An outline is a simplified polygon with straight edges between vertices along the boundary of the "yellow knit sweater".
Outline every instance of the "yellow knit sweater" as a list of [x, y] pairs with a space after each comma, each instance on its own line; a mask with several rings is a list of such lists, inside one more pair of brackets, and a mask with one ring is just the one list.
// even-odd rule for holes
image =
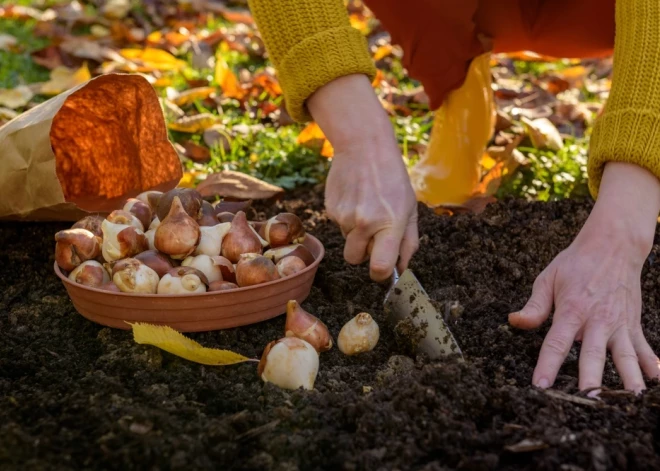
[[[615, 58], [612, 88], [603, 116], [598, 119], [592, 136], [588, 168], [591, 193], [596, 197], [605, 164], [610, 161], [635, 163], [649, 170], [660, 178], [660, 0], [618, 0], [616, 4], [616, 35], [614, 53]], [[361, 72], [373, 79], [376, 71], [368, 50], [366, 40], [359, 31], [351, 27], [343, 0], [249, 0], [250, 7], [272, 61], [277, 70], [289, 112], [296, 121], [306, 121], [312, 119], [305, 106], [305, 100], [319, 88], [338, 77]]]

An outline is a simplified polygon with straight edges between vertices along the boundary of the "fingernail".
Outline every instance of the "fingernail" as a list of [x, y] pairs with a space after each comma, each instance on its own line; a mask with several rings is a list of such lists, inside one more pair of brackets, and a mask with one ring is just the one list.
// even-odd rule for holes
[[542, 389], [547, 389], [550, 385], [550, 383], [548, 379], [543, 377], [536, 382], [535, 386]]

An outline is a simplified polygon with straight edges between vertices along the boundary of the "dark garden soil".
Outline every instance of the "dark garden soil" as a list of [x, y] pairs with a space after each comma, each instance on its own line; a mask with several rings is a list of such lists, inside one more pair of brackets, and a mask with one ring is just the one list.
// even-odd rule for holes
[[[152, 347], [134, 344], [131, 333], [93, 325], [75, 312], [60, 281], [53, 275], [54, 232], [66, 225], [3, 223], [0, 231], [0, 469], [78, 469], [355, 470], [528, 469], [551, 470], [660, 469], [658, 450], [660, 387], [654, 386], [641, 397], [608, 392], [598, 404], [576, 394], [577, 348], [570, 352], [552, 396], [528, 386], [545, 330], [523, 333], [507, 327], [507, 313], [523, 306], [536, 275], [569, 243], [589, 213], [589, 203], [570, 201], [546, 204], [511, 201], [492, 205], [480, 216], [439, 217], [421, 209], [421, 249], [411, 266], [442, 312], [446, 312], [468, 361], [431, 362], [409, 355], [405, 345], [386, 323], [381, 306], [386, 287], [370, 282], [366, 268], [345, 265], [341, 233], [324, 217], [321, 198], [310, 192], [258, 213], [262, 217], [286, 209], [306, 218], [309, 230], [324, 242], [328, 252], [304, 307], [324, 320], [335, 336], [345, 321], [362, 310], [372, 313], [381, 325], [381, 339], [375, 351], [354, 357], [343, 356], [337, 348], [321, 355], [321, 369], [313, 392], [283, 391], [258, 379], [254, 362], [226, 367], [198, 366]], [[261, 324], [233, 330], [190, 335], [204, 345], [226, 348], [257, 358], [265, 344], [283, 334], [284, 317]], [[653, 348], [660, 352], [660, 295], [656, 297], [660, 268], [650, 256], [643, 274], [645, 332]], [[621, 386], [611, 364], [607, 364], [606, 383], [613, 390]]]

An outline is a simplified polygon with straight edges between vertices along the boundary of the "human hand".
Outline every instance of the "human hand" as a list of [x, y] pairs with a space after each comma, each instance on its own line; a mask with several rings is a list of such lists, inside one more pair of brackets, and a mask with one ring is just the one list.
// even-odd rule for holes
[[593, 395], [601, 385], [607, 350], [611, 352], [616, 368], [624, 383], [624, 388], [638, 392], [646, 388], [642, 371], [650, 378], [660, 378], [660, 361], [647, 342], [641, 329], [641, 270], [652, 246], [660, 204], [660, 183], [655, 176], [638, 166], [622, 163], [607, 163], [597, 201], [586, 223], [572, 244], [556, 258], [536, 279], [531, 297], [521, 312], [509, 314], [509, 321], [515, 328], [532, 329], [538, 327], [547, 319], [554, 304], [554, 314], [551, 328], [545, 338], [532, 379], [534, 385], [543, 388], [551, 387], [574, 341], [581, 341], [579, 364], [579, 390], [594, 389]]
[[344, 255], [346, 261], [352, 264], [360, 264], [370, 257], [370, 277], [377, 282], [389, 278], [398, 260], [398, 268], [403, 271], [418, 248], [417, 202], [390, 123], [366, 76], [360, 75], [351, 75], [334, 80], [317, 91], [308, 101], [308, 109], [332, 144], [335, 152], [326, 184], [326, 209], [329, 217], [339, 225], [346, 240]]

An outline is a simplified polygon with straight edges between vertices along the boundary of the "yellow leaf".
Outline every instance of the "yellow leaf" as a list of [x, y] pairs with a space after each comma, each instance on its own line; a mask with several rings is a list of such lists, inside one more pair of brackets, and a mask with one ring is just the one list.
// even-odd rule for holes
[[485, 170], [489, 170], [495, 166], [497, 162], [487, 153], [484, 153], [482, 157], [481, 164], [482, 168]]
[[216, 64], [214, 74], [215, 81], [223, 89], [223, 95], [229, 98], [242, 99], [245, 97], [246, 91], [241, 86], [236, 76], [224, 60], [218, 58]]
[[218, 120], [216, 117], [208, 113], [202, 113], [197, 115], [189, 117], [183, 117], [175, 121], [168, 124], [169, 129], [180, 132], [191, 133], [200, 133], [216, 124]]
[[125, 58], [138, 63], [142, 66], [142, 71], [149, 70], [172, 71], [177, 71], [183, 69], [186, 65], [185, 61], [179, 60], [171, 54], [166, 51], [159, 49], [146, 47], [145, 49], [123, 49], [119, 51], [120, 55]]
[[57, 67], [51, 71], [50, 80], [41, 86], [41, 93], [45, 95], [56, 95], [73, 87], [91, 79], [91, 75], [86, 63], [77, 70], [69, 69], [67, 67], [61, 66]]
[[334, 150], [329, 140], [326, 139], [323, 144], [323, 146], [321, 150], [321, 155], [327, 158], [332, 158], [334, 155]]
[[182, 177], [177, 186], [179, 187], [186, 188], [195, 188], [196, 184], [196, 174], [194, 173], [189, 172], [185, 172]]
[[365, 34], [369, 32], [369, 27], [367, 23], [367, 19], [364, 16], [354, 13], [349, 16], [350, 21], [350, 25], [354, 28]]
[[184, 91], [180, 93], [175, 97], [171, 100], [178, 106], [183, 106], [194, 103], [197, 100], [203, 100], [209, 97], [217, 90], [213, 87], [199, 87]]
[[162, 326], [140, 323], [130, 324], [132, 328], [135, 342], [139, 344], [146, 344], [154, 346], [180, 357], [196, 363], [207, 365], [217, 366], [230, 365], [254, 360], [244, 356], [228, 350], [223, 350], [204, 347], [168, 326]]
[[375, 62], [376, 61], [380, 60], [392, 54], [393, 48], [391, 44], [385, 44], [385, 45], [378, 47], [376, 51], [375, 50], [373, 58]]
[[30, 88], [26, 86], [19, 86], [13, 89], [0, 89], [0, 106], [2, 106], [13, 109], [23, 107], [28, 104], [34, 95]]

